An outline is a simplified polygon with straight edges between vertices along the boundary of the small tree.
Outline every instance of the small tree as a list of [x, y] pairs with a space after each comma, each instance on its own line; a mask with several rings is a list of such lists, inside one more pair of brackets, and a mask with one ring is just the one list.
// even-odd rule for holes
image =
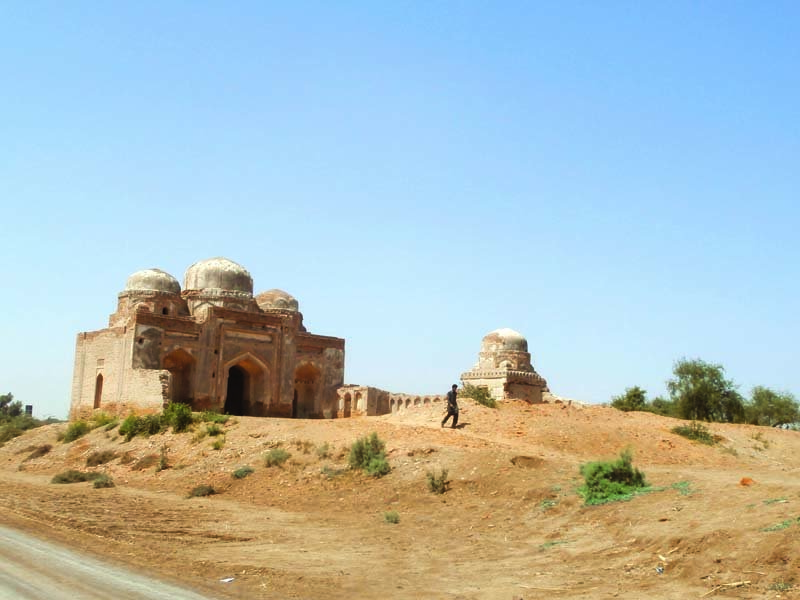
[[780, 393], [763, 386], [757, 386], [752, 390], [750, 402], [745, 406], [746, 421], [751, 424], [772, 426], [779, 423], [788, 423], [800, 420], [800, 416], [797, 402], [792, 394], [787, 392]]
[[14, 401], [12, 392], [6, 394], [0, 395], [0, 416], [7, 417], [16, 417], [21, 415], [23, 411], [22, 403], [19, 401]]
[[657, 396], [647, 406], [646, 410], [655, 414], [673, 417], [677, 416], [677, 410], [674, 402], [666, 399], [661, 396]]
[[612, 407], [625, 412], [632, 411], [643, 411], [647, 409], [646, 391], [638, 386], [634, 386], [626, 389], [623, 395], [613, 397], [611, 404]]
[[684, 419], [725, 422], [740, 422], [744, 417], [744, 404], [733, 382], [724, 377], [724, 368], [720, 365], [708, 363], [699, 359], [689, 360], [684, 358], [676, 362], [673, 369], [674, 378], [667, 381], [667, 386], [672, 400], [676, 406], [678, 415]]

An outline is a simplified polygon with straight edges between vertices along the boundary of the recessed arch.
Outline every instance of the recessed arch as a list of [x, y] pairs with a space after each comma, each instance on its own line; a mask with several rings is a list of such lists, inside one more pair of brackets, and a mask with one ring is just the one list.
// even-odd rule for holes
[[102, 373], [99, 373], [96, 378], [95, 385], [94, 401], [93, 408], [95, 409], [100, 408], [101, 404], [103, 387], [103, 383], [104, 379]]
[[295, 369], [295, 385], [296, 407], [293, 411], [296, 418], [308, 418], [318, 415], [321, 411], [319, 398], [321, 385], [321, 369], [311, 362], [303, 362]]
[[242, 416], [262, 416], [266, 415], [269, 399], [269, 369], [261, 360], [249, 353], [245, 353], [225, 364], [225, 376], [224, 380], [225, 390], [224, 411], [228, 414]]
[[178, 402], [192, 405], [193, 401], [193, 393], [195, 366], [196, 362], [193, 356], [186, 350], [182, 348], [177, 348], [164, 356], [162, 360], [162, 368], [169, 371], [171, 375], [170, 382], [169, 397], [171, 402]]
[[344, 417], [350, 417], [352, 413], [352, 395], [348, 392], [344, 395], [343, 402], [343, 408], [342, 412]]

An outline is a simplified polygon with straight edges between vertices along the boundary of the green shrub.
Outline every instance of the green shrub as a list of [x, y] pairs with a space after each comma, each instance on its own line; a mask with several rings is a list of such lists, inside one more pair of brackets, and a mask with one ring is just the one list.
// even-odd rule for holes
[[386, 458], [381, 456], [382, 457], [373, 457], [370, 461], [365, 470], [367, 474], [373, 477], [379, 478], [387, 474], [392, 470]]
[[327, 465], [322, 467], [321, 472], [326, 478], [331, 479], [340, 476], [348, 471], [345, 469], [341, 469], [333, 468]]
[[443, 494], [447, 491], [449, 483], [447, 478], [448, 474], [448, 469], [441, 469], [439, 474], [429, 471], [426, 473], [427, 481], [427, 485], [430, 492], [439, 494]]
[[190, 491], [188, 497], [190, 498], [197, 497], [201, 497], [213, 495], [217, 493], [213, 486], [206, 484], [201, 485], [197, 486]]
[[44, 444], [33, 449], [27, 457], [22, 461], [24, 462], [38, 458], [45, 455], [51, 451], [52, 447], [50, 444]]
[[161, 448], [159, 459], [155, 469], [157, 473], [169, 468], [168, 457], [167, 453], [169, 449], [165, 443]]
[[682, 425], [674, 427], [671, 431], [674, 433], [695, 441], [708, 445], [713, 445], [717, 443], [718, 439], [702, 424], [696, 421], [692, 421], [690, 425]]
[[326, 442], [316, 448], [316, 454], [319, 459], [325, 459], [330, 457], [330, 445]]
[[79, 420], [69, 424], [63, 438], [64, 443], [69, 443], [78, 439], [91, 431], [91, 428], [87, 422]]
[[92, 415], [92, 421], [94, 425], [93, 429], [94, 428], [105, 426], [117, 420], [116, 417], [112, 416], [107, 413], [101, 411], [96, 413]]
[[131, 414], [120, 425], [119, 434], [125, 436], [126, 441], [130, 441], [134, 436], [141, 435], [146, 437], [160, 433], [162, 429], [162, 420], [160, 415], [154, 415], [138, 416]]
[[366, 437], [360, 438], [354, 442], [350, 449], [348, 460], [350, 467], [354, 469], [360, 469], [372, 476], [376, 477], [380, 477], [390, 472], [391, 469], [386, 459], [384, 442], [379, 439], [377, 433], [373, 432], [370, 436]]
[[119, 424], [119, 420], [115, 418], [114, 420], [105, 425], [104, 430], [107, 432], [112, 430], [118, 426]]
[[94, 481], [93, 486], [96, 489], [103, 488], [107, 488], [116, 487], [111, 477], [106, 474], [100, 474]]
[[204, 411], [200, 417], [201, 421], [222, 424], [226, 424], [229, 419], [229, 415], [220, 414], [212, 411]]
[[243, 479], [245, 478], [254, 472], [253, 468], [249, 466], [245, 466], [237, 469], [232, 473], [232, 477], [236, 479]]
[[309, 454], [311, 450], [314, 446], [313, 442], [306, 440], [297, 440], [292, 443], [296, 447], [305, 454]]
[[216, 438], [211, 447], [215, 450], [220, 450], [224, 447], [225, 441], [225, 437], [224, 435]]
[[99, 478], [102, 474], [90, 472], [83, 472], [75, 470], [68, 470], [56, 475], [51, 479], [51, 483], [56, 484], [65, 484], [89, 481]]
[[13, 416], [0, 415], [0, 446], [1, 446], [12, 439], [21, 435], [26, 431], [43, 425], [48, 423], [48, 421], [40, 421], [24, 414]]
[[612, 397], [611, 407], [627, 412], [630, 411], [644, 411], [647, 407], [646, 391], [637, 386], [626, 389], [623, 395]]
[[397, 511], [388, 511], [384, 513], [384, 518], [385, 522], [392, 524], [398, 524], [400, 520], [399, 515]]
[[207, 435], [214, 437], [219, 435], [223, 433], [222, 428], [218, 424], [214, 423], [209, 423], [206, 427], [206, 431]]
[[465, 384], [458, 393], [459, 397], [469, 398], [480, 404], [489, 408], [496, 408], [497, 406], [496, 402], [489, 392], [488, 388], [474, 386], [470, 384]]
[[291, 457], [290, 453], [284, 449], [280, 448], [274, 448], [264, 455], [265, 466], [269, 467], [276, 466], [280, 466]]
[[0, 446], [1, 446], [12, 439], [19, 436], [25, 432], [23, 430], [9, 423], [0, 426]]
[[192, 425], [193, 421], [192, 411], [190, 406], [184, 403], [170, 402], [164, 409], [162, 415], [162, 423], [166, 426], [172, 427], [173, 433], [180, 433], [185, 431]]
[[632, 466], [632, 454], [629, 448], [621, 453], [619, 458], [613, 461], [602, 461], [586, 463], [580, 467], [580, 472], [586, 483], [578, 489], [587, 505], [596, 505], [614, 501], [630, 499], [637, 491], [647, 487], [644, 474]]
[[109, 450], [102, 451], [96, 451], [92, 453], [87, 457], [86, 462], [86, 467], [94, 467], [103, 464], [107, 463], [116, 458], [116, 452]]

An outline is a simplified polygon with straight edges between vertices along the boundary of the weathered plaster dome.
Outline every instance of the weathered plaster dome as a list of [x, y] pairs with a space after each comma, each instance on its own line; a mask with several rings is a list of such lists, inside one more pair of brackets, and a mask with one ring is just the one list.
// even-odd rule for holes
[[299, 311], [299, 305], [298, 300], [286, 292], [278, 289], [274, 289], [258, 294], [255, 299], [259, 307], [263, 310], [282, 310]]
[[528, 347], [527, 340], [518, 332], [508, 328], [503, 328], [492, 331], [483, 338], [482, 343], [483, 350], [502, 351], [509, 351], [528, 352]]
[[184, 284], [184, 290], [197, 290], [235, 292], [252, 295], [253, 289], [253, 281], [249, 272], [239, 264], [222, 257], [218, 257], [200, 261], [190, 266], [185, 273]]
[[138, 271], [129, 276], [126, 283], [124, 293], [134, 292], [151, 291], [176, 294], [180, 294], [181, 290], [179, 282], [171, 275], [159, 269], [153, 268]]

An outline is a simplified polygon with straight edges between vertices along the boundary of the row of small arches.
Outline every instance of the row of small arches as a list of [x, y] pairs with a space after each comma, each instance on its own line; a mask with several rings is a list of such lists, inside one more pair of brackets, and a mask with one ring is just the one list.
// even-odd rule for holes
[[417, 407], [422, 406], [428, 406], [435, 402], [443, 402], [443, 396], [422, 397], [416, 396], [418, 397], [394, 397], [390, 398], [390, 408], [393, 413], [403, 408]]

